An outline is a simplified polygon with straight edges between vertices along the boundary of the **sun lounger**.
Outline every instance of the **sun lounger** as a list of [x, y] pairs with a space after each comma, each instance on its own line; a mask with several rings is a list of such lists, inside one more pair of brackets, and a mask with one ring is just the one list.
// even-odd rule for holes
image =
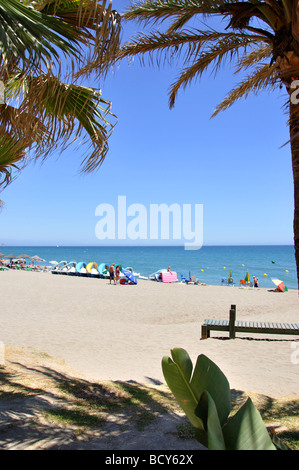
[[299, 323], [283, 323], [261, 322], [240, 321], [236, 321], [236, 306], [232, 305], [231, 307], [229, 320], [210, 319], [206, 319], [202, 325], [201, 334], [201, 339], [206, 339], [210, 337], [210, 331], [225, 331], [229, 332], [229, 338], [234, 340], [236, 332], [249, 333], [277, 334], [280, 335], [299, 335]]

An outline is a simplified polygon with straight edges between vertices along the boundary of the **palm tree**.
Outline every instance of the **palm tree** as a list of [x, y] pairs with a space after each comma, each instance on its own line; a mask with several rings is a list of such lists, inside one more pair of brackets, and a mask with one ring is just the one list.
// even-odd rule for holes
[[17, 170], [32, 160], [40, 157], [45, 158], [55, 151], [62, 151], [72, 142], [80, 138], [80, 145], [85, 142], [90, 144], [83, 156], [81, 168], [82, 172], [90, 172], [102, 164], [108, 150], [108, 140], [117, 119], [111, 112], [111, 103], [103, 98], [99, 87], [92, 88], [82, 85], [82, 80], [91, 76], [98, 81], [106, 73], [104, 57], [112, 55], [119, 42], [120, 26], [118, 13], [113, 11], [111, 1], [106, 8], [106, 0], [0, 0], [0, 83], [4, 84], [5, 98], [0, 104], [0, 187], [5, 187], [13, 178]]
[[[173, 108], [179, 90], [187, 86], [193, 80], [200, 77], [209, 68], [217, 72], [219, 68], [227, 59], [237, 66], [237, 72], [248, 70], [248, 74], [228, 95], [218, 106], [213, 116], [229, 107], [236, 101], [252, 92], [256, 93], [267, 88], [284, 87], [289, 95], [296, 99], [288, 99], [290, 138], [294, 184], [295, 209], [294, 214], [294, 237], [298, 284], [299, 284], [299, 109], [296, 88], [299, 84], [299, 0], [246, 0], [242, 1], [226, 0], [149, 0], [137, 2], [121, 16], [128, 21], [135, 20], [142, 24], [160, 26], [146, 33], [144, 32], [123, 45], [118, 54], [119, 59], [130, 56], [143, 56], [148, 53], [150, 57], [157, 56], [158, 63], [168, 55], [172, 60], [176, 57], [183, 58], [183, 66], [176, 81], [170, 86], [169, 103]], [[218, 31], [209, 26], [205, 30], [194, 28], [195, 24], [205, 24], [214, 17], [221, 17], [225, 24], [225, 29]], [[192, 20], [192, 28], [188, 27]]]

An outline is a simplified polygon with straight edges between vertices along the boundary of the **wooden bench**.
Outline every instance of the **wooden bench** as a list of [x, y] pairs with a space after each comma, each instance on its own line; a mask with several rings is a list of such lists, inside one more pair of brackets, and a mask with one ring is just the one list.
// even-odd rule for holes
[[201, 335], [201, 339], [206, 339], [210, 337], [210, 330], [221, 331], [229, 331], [229, 339], [234, 339], [236, 332], [249, 333], [279, 334], [284, 335], [299, 335], [299, 324], [295, 323], [282, 323], [260, 322], [240, 321], [236, 321], [236, 305], [231, 305], [229, 320], [206, 319], [202, 325]]

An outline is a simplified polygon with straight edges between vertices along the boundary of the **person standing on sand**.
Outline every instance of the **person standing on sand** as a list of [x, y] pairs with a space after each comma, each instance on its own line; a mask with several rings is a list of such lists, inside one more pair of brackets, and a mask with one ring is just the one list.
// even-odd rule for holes
[[116, 280], [116, 284], [119, 284], [120, 278], [120, 269], [119, 265], [117, 265], [115, 271]]
[[110, 281], [110, 285], [112, 280], [113, 280], [115, 285], [114, 269], [114, 267], [115, 263], [112, 263], [109, 269]]

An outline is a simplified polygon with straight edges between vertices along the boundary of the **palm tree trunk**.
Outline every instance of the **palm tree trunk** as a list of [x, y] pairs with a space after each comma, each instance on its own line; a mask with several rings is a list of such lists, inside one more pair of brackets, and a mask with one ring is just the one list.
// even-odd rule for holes
[[294, 236], [295, 256], [297, 268], [297, 273], [298, 289], [299, 287], [299, 104], [290, 103], [290, 136], [291, 142], [292, 162], [294, 185]]

